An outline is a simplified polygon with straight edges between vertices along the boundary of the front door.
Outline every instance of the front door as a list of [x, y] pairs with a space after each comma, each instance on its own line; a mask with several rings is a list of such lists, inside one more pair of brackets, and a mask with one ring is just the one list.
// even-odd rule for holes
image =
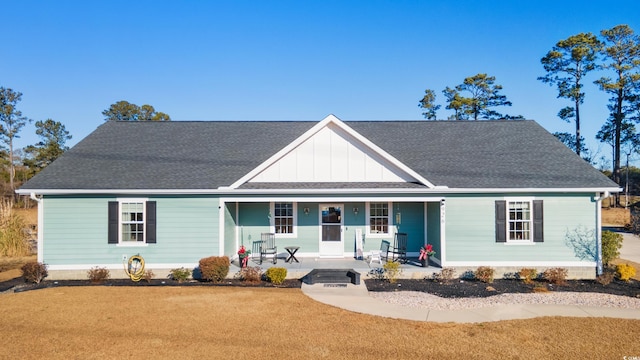
[[341, 204], [320, 204], [319, 208], [321, 229], [319, 249], [319, 253], [320, 257], [338, 257], [342, 258], [344, 255], [343, 222], [342, 210], [344, 206]]

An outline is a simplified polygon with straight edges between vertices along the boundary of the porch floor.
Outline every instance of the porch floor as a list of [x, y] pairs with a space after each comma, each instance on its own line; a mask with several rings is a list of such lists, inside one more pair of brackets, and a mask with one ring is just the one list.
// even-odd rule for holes
[[[261, 265], [257, 260], [250, 259], [247, 266], [252, 267], [258, 266], [264, 271], [271, 267], [282, 267], [287, 269], [287, 279], [300, 279], [306, 275], [314, 269], [352, 269], [359, 272], [362, 280], [370, 278], [369, 274], [372, 270], [383, 267], [384, 263], [373, 262], [370, 264], [366, 260], [358, 260], [354, 258], [339, 258], [335, 259], [327, 258], [298, 257], [299, 264], [295, 262], [289, 263], [285, 262], [285, 258], [278, 258], [277, 263], [274, 265], [272, 259], [264, 259]], [[435, 264], [431, 263], [429, 267], [421, 267], [420, 263], [417, 258], [409, 258], [407, 263], [401, 265], [402, 271], [398, 278], [413, 279], [423, 279], [439, 272], [441, 268]], [[230, 274], [240, 270], [239, 262], [236, 258], [231, 265]]]

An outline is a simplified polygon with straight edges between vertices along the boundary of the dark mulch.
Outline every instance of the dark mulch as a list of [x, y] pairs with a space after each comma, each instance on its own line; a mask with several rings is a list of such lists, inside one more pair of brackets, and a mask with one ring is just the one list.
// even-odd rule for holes
[[283, 284], [278, 285], [265, 281], [254, 283], [247, 282], [236, 279], [226, 279], [222, 282], [216, 283], [211, 282], [195, 281], [194, 280], [181, 282], [169, 279], [154, 279], [150, 281], [142, 281], [136, 282], [126, 279], [110, 279], [103, 282], [93, 283], [88, 280], [47, 280], [43, 281], [39, 284], [34, 284], [26, 283], [23, 278], [18, 278], [3, 282], [0, 282], [0, 292], [12, 290], [18, 292], [48, 288], [66, 286], [124, 286], [137, 287], [172, 286], [223, 286], [246, 287], [277, 288], [301, 288], [301, 281], [296, 279], [289, 279], [284, 281]]
[[486, 297], [506, 293], [534, 293], [534, 287], [543, 288], [555, 292], [588, 292], [603, 293], [633, 297], [640, 297], [640, 282], [633, 280], [627, 282], [616, 280], [607, 285], [603, 285], [593, 280], [568, 280], [565, 285], [553, 285], [543, 281], [537, 281], [533, 284], [526, 284], [520, 280], [511, 280], [499, 279], [490, 284], [485, 283], [475, 280], [453, 280], [447, 284], [428, 279], [399, 279], [393, 284], [385, 280], [367, 279], [365, 283], [369, 291], [414, 291], [430, 293], [442, 297], [449, 298], [472, 297]]

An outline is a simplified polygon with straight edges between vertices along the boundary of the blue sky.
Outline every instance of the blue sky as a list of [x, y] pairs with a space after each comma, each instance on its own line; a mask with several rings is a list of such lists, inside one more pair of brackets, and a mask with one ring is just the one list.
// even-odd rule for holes
[[[331, 113], [344, 120], [418, 120], [422, 118], [418, 102], [427, 87], [436, 91], [443, 104], [442, 89], [462, 83], [464, 78], [481, 72], [494, 76], [514, 106], [497, 110], [534, 119], [551, 132], [559, 131], [574, 132], [574, 125], [557, 119], [557, 111], [570, 103], [556, 98], [557, 90], [537, 80], [544, 72], [539, 60], [558, 41], [581, 32], [597, 32], [625, 23], [640, 33], [640, 2], [623, 0], [607, 6], [598, 1], [161, 1], [23, 1], [2, 2], [4, 42], [0, 50], [0, 85], [24, 93], [19, 109], [32, 120], [54, 119], [63, 123], [74, 137], [71, 146], [103, 123], [102, 111], [121, 99], [140, 105], [148, 104], [178, 120], [320, 120]], [[590, 148], [600, 156], [610, 157], [610, 147], [593, 139], [607, 115], [607, 96], [591, 84], [600, 74], [587, 77], [586, 99], [582, 109], [583, 132]], [[33, 123], [24, 128], [18, 147], [38, 142]], [[451, 113], [443, 107], [437, 115], [444, 120]]]

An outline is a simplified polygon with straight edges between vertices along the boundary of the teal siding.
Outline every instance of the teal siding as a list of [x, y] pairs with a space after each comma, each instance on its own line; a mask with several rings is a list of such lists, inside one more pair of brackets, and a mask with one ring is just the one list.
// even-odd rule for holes
[[431, 202], [427, 204], [427, 233], [428, 243], [432, 245], [433, 249], [436, 253], [432, 256], [441, 260], [441, 254], [442, 250], [441, 245], [441, 230], [440, 207], [440, 202]]
[[[410, 253], [418, 253], [420, 248], [424, 245], [425, 241], [424, 224], [424, 203], [420, 202], [421, 203], [394, 203], [394, 215], [393, 219], [396, 226], [397, 232], [408, 233], [408, 238], [407, 251]], [[400, 215], [400, 223], [396, 223], [398, 219], [396, 215], [399, 211]]]
[[495, 242], [495, 201], [505, 197], [452, 197], [446, 199], [446, 256], [448, 261], [579, 261], [573, 250], [566, 244], [565, 239], [568, 232], [578, 229], [594, 230], [596, 222], [596, 203], [591, 201], [589, 196], [569, 195], [555, 195], [551, 196], [536, 196], [535, 199], [544, 201], [544, 242], [531, 245], [512, 245]]
[[236, 239], [236, 226], [237, 220], [236, 215], [237, 203], [227, 203], [225, 208], [224, 223], [224, 253], [230, 257], [237, 253], [239, 246]]
[[123, 255], [129, 256], [137, 254], [142, 255], [147, 263], [188, 263], [197, 262], [200, 258], [218, 253], [218, 200], [214, 198], [198, 197], [179, 198], [175, 197], [146, 197], [151, 201], [157, 201], [157, 244], [132, 247], [107, 244], [107, 207], [109, 201], [117, 201], [116, 197], [61, 197], [44, 197], [44, 262], [50, 265], [101, 264], [121, 263]]
[[270, 207], [270, 203], [239, 203], [239, 217], [238, 221], [239, 231], [239, 243], [250, 248], [253, 241], [257, 241], [261, 239], [261, 233], [265, 233], [270, 231], [270, 221], [269, 217]]

